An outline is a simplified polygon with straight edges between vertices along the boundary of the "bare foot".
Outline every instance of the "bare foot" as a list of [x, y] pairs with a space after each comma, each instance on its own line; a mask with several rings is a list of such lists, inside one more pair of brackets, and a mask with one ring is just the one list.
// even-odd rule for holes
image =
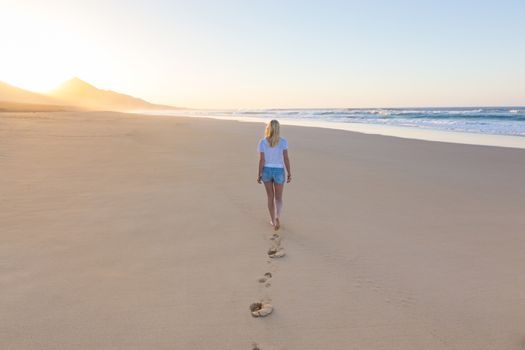
[[274, 229], [275, 231], [279, 230], [280, 226], [280, 222], [279, 218], [275, 218], [275, 222]]

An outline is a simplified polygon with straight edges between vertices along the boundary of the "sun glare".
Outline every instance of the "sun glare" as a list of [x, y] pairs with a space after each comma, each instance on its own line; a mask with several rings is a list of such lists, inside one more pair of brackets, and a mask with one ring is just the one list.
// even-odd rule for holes
[[9, 16], [0, 14], [0, 37], [2, 44], [2, 54], [0, 58], [0, 80], [21, 88], [37, 92], [46, 92], [52, 89], [65, 80], [79, 74], [79, 68], [91, 59], [92, 53], [86, 53], [87, 49], [82, 46], [81, 39], [78, 34], [71, 31], [67, 31], [56, 22], [33, 16], [23, 9], [12, 10]]

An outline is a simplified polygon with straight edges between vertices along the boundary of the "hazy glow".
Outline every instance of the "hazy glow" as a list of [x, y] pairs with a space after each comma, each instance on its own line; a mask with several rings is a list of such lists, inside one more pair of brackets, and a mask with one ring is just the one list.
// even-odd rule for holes
[[0, 80], [35, 91], [44, 91], [73, 76], [77, 76], [99, 87], [123, 92], [156, 102], [182, 106], [209, 108], [428, 106], [487, 105], [525, 105], [525, 22], [522, 17], [525, 12], [524, 1], [373, 1], [147, 1], [22, 1], [0, 0]]

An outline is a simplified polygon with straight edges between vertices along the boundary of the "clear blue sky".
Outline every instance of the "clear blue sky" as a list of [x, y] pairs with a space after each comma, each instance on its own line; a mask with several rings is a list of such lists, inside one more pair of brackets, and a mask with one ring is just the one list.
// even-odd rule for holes
[[525, 1], [254, 1], [24, 1], [0, 0], [0, 37], [9, 56], [0, 57], [0, 80], [41, 91], [72, 76], [77, 76], [100, 87], [124, 92], [156, 102], [193, 107], [220, 108], [311, 107], [461, 106], [484, 105], [525, 105]]

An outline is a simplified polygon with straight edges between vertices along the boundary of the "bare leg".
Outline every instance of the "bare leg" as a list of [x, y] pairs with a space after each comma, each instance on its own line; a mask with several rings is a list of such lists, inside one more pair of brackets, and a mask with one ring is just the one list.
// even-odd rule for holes
[[283, 197], [282, 199], [283, 194], [284, 184], [280, 184], [274, 183], [275, 203], [276, 208], [276, 212], [275, 229], [278, 230], [280, 225], [280, 221], [279, 220], [283, 207]]
[[273, 226], [276, 222], [275, 217], [275, 208], [274, 201], [275, 197], [274, 190], [273, 182], [264, 182], [264, 185], [266, 190], [268, 201], [268, 208]]

